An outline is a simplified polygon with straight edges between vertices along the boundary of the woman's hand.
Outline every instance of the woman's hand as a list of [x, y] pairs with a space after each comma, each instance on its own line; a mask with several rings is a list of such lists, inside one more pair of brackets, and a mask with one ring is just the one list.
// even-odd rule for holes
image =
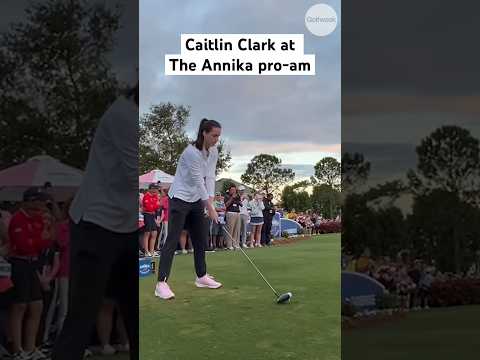
[[42, 268], [42, 272], [37, 271], [37, 275], [40, 281], [40, 284], [43, 290], [46, 291], [50, 290], [50, 283], [52, 279], [50, 272], [50, 271], [47, 266], [45, 266]]
[[212, 203], [213, 202], [208, 201], [207, 204], [207, 209], [208, 217], [213, 221], [216, 223], [218, 223], [218, 214], [215, 209]]

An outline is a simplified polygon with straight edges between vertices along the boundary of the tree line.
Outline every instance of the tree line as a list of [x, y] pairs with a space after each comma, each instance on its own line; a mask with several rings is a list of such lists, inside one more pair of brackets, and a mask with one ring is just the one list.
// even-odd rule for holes
[[[356, 191], [369, 177], [370, 165], [361, 154], [344, 154], [342, 158], [342, 172], [344, 191], [342, 245], [345, 251], [359, 255], [367, 246], [374, 256], [388, 256], [395, 257], [400, 251], [406, 251], [411, 257], [424, 259], [433, 262], [441, 271], [460, 272], [466, 271], [473, 263], [478, 262], [480, 254], [480, 190], [478, 182], [480, 171], [480, 152], [479, 141], [471, 135], [468, 130], [455, 126], [442, 126], [423, 139], [416, 148], [417, 160], [416, 169], [407, 170], [405, 178], [383, 183], [360, 192]], [[407, 197], [411, 200], [411, 208], [406, 211], [399, 206], [396, 200]]]
[[[115, 35], [120, 28], [121, 8], [83, 1], [72, 2], [53, 1], [45, 2], [31, 2], [25, 21], [13, 24], [0, 35], [0, 103], [0, 169], [21, 163], [36, 155], [47, 154], [71, 166], [83, 169], [87, 161], [90, 147], [98, 122], [105, 111], [127, 87], [116, 79], [109, 55], [115, 46]], [[189, 107], [167, 103], [153, 106], [140, 118], [139, 135], [139, 169], [141, 173], [158, 167], [171, 174], [175, 171], [179, 155], [190, 140], [185, 131], [190, 113]], [[281, 164], [281, 160], [273, 155], [261, 154], [252, 160], [242, 180], [255, 188], [270, 192], [276, 192], [294, 179], [295, 173]], [[217, 168], [217, 174], [231, 167], [231, 156], [223, 141], [218, 146], [220, 156]], [[294, 198], [295, 208], [301, 209], [310, 203], [300, 195], [286, 196], [287, 202]], [[69, 19], [64, 22], [57, 19]]]
[[0, 144], [0, 169], [14, 165], [40, 154], [47, 154], [77, 168], [84, 168], [87, 162], [90, 145], [99, 120], [105, 111], [126, 87], [116, 79], [108, 56], [115, 46], [115, 35], [120, 27], [121, 8], [83, 1], [62, 1], [32, 2], [27, 9], [25, 21], [13, 24], [0, 35]]
[[[315, 175], [309, 179], [292, 184], [295, 178], [295, 171], [283, 165], [281, 159], [271, 154], [258, 154], [251, 159], [245, 171], [241, 176], [241, 181], [254, 189], [274, 194], [281, 199], [283, 205], [286, 209], [300, 211], [312, 209], [321, 213], [326, 217], [335, 217], [340, 211], [340, 164], [335, 158], [327, 157], [320, 160], [313, 168]], [[141, 116], [140, 125], [139, 160], [141, 173], [158, 168], [171, 174], [175, 173], [178, 160], [183, 150], [193, 139], [189, 138], [186, 129], [190, 115], [190, 108], [182, 105], [176, 105], [168, 102], [151, 106], [148, 111]], [[231, 167], [231, 153], [222, 139], [218, 145], [219, 157], [216, 170], [217, 175]]]

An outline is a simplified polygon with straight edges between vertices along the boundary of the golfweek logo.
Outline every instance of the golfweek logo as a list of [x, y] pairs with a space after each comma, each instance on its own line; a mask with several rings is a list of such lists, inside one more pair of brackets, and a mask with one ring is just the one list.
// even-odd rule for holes
[[181, 54], [165, 54], [165, 75], [258, 75], [315, 75], [315, 54], [304, 55], [304, 34], [253, 34], [247, 35], [243, 34], [181, 34]]
[[311, 7], [307, 12], [305, 16], [305, 24], [309, 31], [313, 34], [321, 37], [326, 36], [330, 34], [336, 29], [338, 22], [338, 18], [335, 10], [330, 6], [326, 4], [316, 4]]

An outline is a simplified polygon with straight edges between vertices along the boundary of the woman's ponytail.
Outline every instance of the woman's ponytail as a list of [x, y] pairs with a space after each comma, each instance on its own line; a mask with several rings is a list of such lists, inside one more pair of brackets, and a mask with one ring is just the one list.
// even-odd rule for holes
[[220, 123], [214, 120], [210, 120], [205, 118], [200, 121], [200, 122], [196, 140], [192, 143], [197, 149], [202, 150], [203, 148], [204, 138], [203, 133], [204, 131], [208, 133], [209, 132], [214, 128], [221, 128], [221, 127]]

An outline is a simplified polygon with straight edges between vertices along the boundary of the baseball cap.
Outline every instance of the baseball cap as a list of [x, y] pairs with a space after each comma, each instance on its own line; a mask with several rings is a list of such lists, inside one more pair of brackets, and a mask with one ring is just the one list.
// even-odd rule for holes
[[46, 201], [46, 194], [42, 193], [38, 187], [31, 187], [26, 190], [23, 194], [23, 201], [27, 202], [32, 201]]
[[148, 188], [149, 190], [152, 189], [157, 189], [160, 187], [155, 183], [151, 183]]

